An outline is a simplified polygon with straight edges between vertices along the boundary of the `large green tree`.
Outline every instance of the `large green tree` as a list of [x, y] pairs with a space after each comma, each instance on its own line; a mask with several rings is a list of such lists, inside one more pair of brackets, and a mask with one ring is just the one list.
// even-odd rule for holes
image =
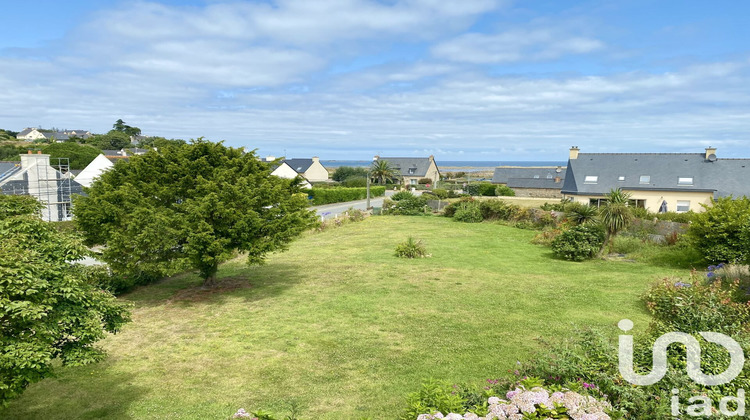
[[100, 154], [100, 151], [94, 147], [87, 145], [82, 145], [74, 143], [53, 143], [42, 148], [43, 153], [50, 154], [51, 164], [56, 165], [58, 162], [57, 158], [68, 158], [69, 160], [70, 169], [83, 169]]
[[102, 150], [117, 150], [131, 146], [130, 136], [124, 132], [115, 130], [111, 130], [106, 134], [100, 134], [94, 135], [84, 141], [84, 142]]
[[99, 360], [105, 354], [94, 345], [104, 337], [106, 332], [115, 333], [128, 319], [128, 310], [110, 294], [99, 289], [89, 281], [85, 269], [70, 262], [89, 254], [80, 240], [61, 232], [39, 218], [40, 203], [32, 197], [0, 195], [0, 291], [0, 406], [24, 391], [28, 385], [52, 374], [54, 360], [60, 360], [63, 365], [81, 365]]
[[138, 276], [145, 282], [189, 267], [198, 269], [206, 287], [214, 284], [218, 265], [238, 251], [246, 254], [248, 263], [261, 263], [269, 252], [285, 249], [288, 243], [316, 222], [315, 214], [307, 209], [307, 195], [300, 192], [299, 180], [287, 180], [270, 175], [270, 167], [254, 154], [199, 139], [183, 146], [167, 146], [140, 156], [133, 156], [129, 162], [118, 162], [115, 167], [101, 175], [88, 191], [88, 196], [78, 197], [75, 203], [75, 219], [90, 243], [106, 245], [102, 258], [116, 271]]

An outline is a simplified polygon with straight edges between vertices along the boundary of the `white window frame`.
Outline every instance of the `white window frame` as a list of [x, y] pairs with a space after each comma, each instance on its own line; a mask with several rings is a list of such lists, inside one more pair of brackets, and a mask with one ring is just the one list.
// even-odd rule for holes
[[[639, 180], [639, 184], [649, 184], [651, 183], [651, 179], [650, 175], [640, 175]], [[644, 180], [645, 177], [645, 182]]]
[[585, 176], [584, 180], [584, 184], [597, 184], [598, 182], [598, 176]]
[[415, 179], [410, 179], [410, 185], [417, 185], [417, 180]]
[[678, 177], [678, 186], [693, 186], [694, 184], [694, 178], [692, 177]]
[[619, 176], [618, 179], [619, 182], [624, 182], [626, 178], [624, 177], [626, 176]]
[[674, 210], [678, 213], [684, 213], [690, 211], [690, 201], [688, 200], [677, 200], [676, 205], [676, 210]]

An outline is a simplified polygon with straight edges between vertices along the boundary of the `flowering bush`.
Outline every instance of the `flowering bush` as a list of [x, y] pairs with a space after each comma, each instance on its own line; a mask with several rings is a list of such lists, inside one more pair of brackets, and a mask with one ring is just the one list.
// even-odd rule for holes
[[611, 419], [607, 413], [613, 408], [607, 401], [601, 400], [566, 389], [548, 390], [540, 386], [535, 386], [528, 389], [523, 384], [505, 394], [505, 400], [493, 395], [487, 399], [487, 413], [484, 417], [470, 411], [464, 414], [451, 413], [444, 415], [439, 412], [419, 415], [416, 420], [432, 420], [436, 419], [455, 420], [532, 419], [553, 419], [600, 420]]

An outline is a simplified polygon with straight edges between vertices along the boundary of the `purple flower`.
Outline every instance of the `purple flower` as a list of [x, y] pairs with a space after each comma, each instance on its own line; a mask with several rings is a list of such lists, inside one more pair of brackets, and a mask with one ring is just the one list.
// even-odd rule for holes
[[713, 272], [708, 272], [707, 274], [707, 278], [708, 277], [710, 278], [715, 276], [715, 273]]
[[708, 266], [708, 271], [714, 271], [717, 267], [713, 265], [709, 265], [711, 266]]

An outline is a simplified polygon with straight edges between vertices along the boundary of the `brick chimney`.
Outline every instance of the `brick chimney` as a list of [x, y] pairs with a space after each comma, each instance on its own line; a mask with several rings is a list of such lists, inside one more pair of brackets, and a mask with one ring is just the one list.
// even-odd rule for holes
[[709, 156], [714, 155], [715, 157], [717, 149], [714, 147], [708, 146], [710, 147], [705, 148], [705, 159], [708, 160], [709, 160]]
[[576, 146], [572, 146], [570, 149], [569, 155], [569, 159], [572, 160], [577, 159], [579, 154], [579, 150], [581, 150]]

